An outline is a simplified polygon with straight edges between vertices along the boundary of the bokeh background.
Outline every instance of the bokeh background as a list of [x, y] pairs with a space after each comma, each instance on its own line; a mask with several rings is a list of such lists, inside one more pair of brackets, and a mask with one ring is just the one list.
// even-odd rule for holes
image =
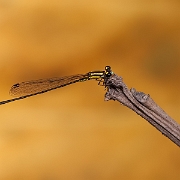
[[[173, 118], [180, 124], [180, 97], [179, 93], [180, 89], [180, 2], [176, 0], [85, 0], [0, 0], [0, 94], [1, 100], [10, 99], [9, 90], [12, 85], [18, 82], [42, 78], [57, 77], [88, 72], [94, 70], [104, 70], [105, 65], [110, 65], [115, 73], [123, 77], [124, 81], [129, 87], [133, 87], [148, 94]], [[171, 179], [180, 180], [180, 157], [179, 148], [143, 119], [127, 108], [114, 101], [104, 102], [105, 89], [97, 84], [96, 80], [78, 83], [41, 95], [0, 106], [0, 180], [117, 180], [121, 179], [138, 180], [167, 180]]]

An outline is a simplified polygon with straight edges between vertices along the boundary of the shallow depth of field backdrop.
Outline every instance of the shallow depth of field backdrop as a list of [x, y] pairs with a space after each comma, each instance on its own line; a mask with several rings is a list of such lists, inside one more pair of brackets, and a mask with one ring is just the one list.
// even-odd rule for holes
[[[58, 77], [86, 72], [94, 70], [104, 70], [105, 65], [110, 65], [115, 73], [123, 77], [128, 87], [134, 87], [138, 90], [147, 93], [173, 118], [180, 123], [180, 82], [180, 2], [176, 0], [148, 0], [144, 1], [139, 0], [45, 0], [0, 0], [0, 100], [10, 99], [9, 90], [12, 84], [23, 81], [52, 77]], [[103, 86], [98, 86], [95, 80], [71, 85], [45, 94], [0, 106], [0, 180], [7, 180], [104, 180], [117, 180], [121, 179], [138, 180], [170, 180], [180, 180], [180, 159], [179, 148], [138, 115], [116, 102], [110, 101], [105, 103], [104, 98], [105, 91]]]

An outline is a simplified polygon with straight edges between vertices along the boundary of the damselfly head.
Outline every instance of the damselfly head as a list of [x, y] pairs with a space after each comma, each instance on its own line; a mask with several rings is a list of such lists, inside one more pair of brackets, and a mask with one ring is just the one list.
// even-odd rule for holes
[[110, 66], [105, 66], [105, 73], [106, 77], [110, 77], [113, 73]]

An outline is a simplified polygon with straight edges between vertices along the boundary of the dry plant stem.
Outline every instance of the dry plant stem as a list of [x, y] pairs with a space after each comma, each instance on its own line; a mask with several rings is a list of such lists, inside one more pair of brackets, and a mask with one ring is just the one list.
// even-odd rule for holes
[[114, 75], [109, 78], [106, 83], [106, 86], [108, 90], [106, 94], [105, 95], [105, 100], [116, 100], [134, 111], [149, 122], [151, 124], [155, 127], [163, 134], [167, 137], [177, 145], [180, 146], [180, 125], [168, 115], [154, 102], [150, 96], [142, 92], [138, 92], [133, 88], [129, 90], [125, 83], [123, 82], [122, 78], [114, 74]]

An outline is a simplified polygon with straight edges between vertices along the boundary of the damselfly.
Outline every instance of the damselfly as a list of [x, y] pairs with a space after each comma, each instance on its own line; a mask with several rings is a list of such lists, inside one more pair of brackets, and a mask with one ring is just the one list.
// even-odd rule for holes
[[11, 102], [40, 94], [59, 88], [78, 82], [86, 81], [89, 80], [94, 79], [100, 82], [97, 84], [99, 84], [102, 82], [104, 86], [107, 80], [113, 73], [110, 66], [106, 66], [105, 69], [105, 71], [92, 71], [85, 74], [80, 74], [68, 76], [57, 78], [42, 79], [36, 80], [27, 81], [19, 83], [13, 85], [10, 90], [10, 94], [14, 96], [18, 96], [18, 97], [0, 102], [0, 105], [5, 104]]

